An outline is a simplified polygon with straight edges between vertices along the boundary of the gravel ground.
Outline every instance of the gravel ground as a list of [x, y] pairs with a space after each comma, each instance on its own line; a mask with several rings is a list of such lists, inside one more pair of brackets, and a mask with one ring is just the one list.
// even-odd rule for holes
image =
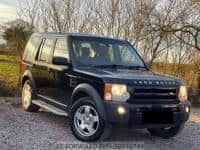
[[[69, 125], [69, 120], [64, 117], [54, 115], [48, 112], [42, 111], [36, 113], [32, 113], [24, 112], [19, 103], [19, 98], [0, 98], [0, 150], [19, 149], [57, 149], [65, 149], [61, 144], [70, 143], [80, 143], [72, 134]], [[190, 121], [186, 123], [185, 129], [177, 136], [171, 139], [165, 140], [157, 137], [153, 137], [145, 130], [140, 130], [114, 129], [111, 134], [109, 139], [101, 143], [105, 143], [109, 142], [111, 143], [120, 142], [126, 142], [135, 143], [139, 142], [144, 144], [144, 149], [175, 149], [179, 150], [188, 149], [188, 150], [195, 149], [200, 149], [200, 109], [193, 109], [190, 117]]]

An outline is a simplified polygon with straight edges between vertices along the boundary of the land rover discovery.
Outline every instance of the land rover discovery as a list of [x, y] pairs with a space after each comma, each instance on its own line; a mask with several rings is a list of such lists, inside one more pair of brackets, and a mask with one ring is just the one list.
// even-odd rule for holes
[[25, 111], [33, 112], [37, 112], [40, 107], [44, 108], [55, 114], [69, 117], [71, 130], [77, 139], [84, 141], [94, 141], [99, 139], [105, 135], [112, 127], [145, 128], [154, 136], [159, 136], [163, 138], [170, 138], [174, 136], [182, 130], [186, 121], [188, 120], [190, 109], [190, 103], [188, 100], [187, 88], [182, 80], [173, 78], [168, 76], [159, 75], [151, 72], [140, 56], [134, 48], [129, 42], [122, 40], [110, 38], [93, 36], [71, 33], [34, 33], [30, 38], [24, 51], [21, 66], [22, 104]]

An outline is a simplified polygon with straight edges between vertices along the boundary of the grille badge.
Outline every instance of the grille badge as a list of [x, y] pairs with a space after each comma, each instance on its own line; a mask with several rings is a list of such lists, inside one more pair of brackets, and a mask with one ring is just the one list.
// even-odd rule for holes
[[133, 83], [136, 84], [143, 85], [141, 84], [148, 85], [154, 85], [152, 84], [157, 85], [174, 85], [177, 83], [174, 81], [161, 81], [155, 80], [157, 81], [149, 80], [134, 80]]

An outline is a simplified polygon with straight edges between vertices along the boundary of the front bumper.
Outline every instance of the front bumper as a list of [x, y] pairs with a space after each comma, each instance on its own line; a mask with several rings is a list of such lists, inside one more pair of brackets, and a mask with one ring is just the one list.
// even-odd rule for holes
[[[116, 126], [132, 127], [137, 128], [157, 128], [180, 125], [184, 123], [188, 120], [191, 106], [189, 101], [184, 101], [186, 102], [181, 102], [177, 104], [133, 104], [117, 102], [104, 102], [105, 106], [107, 123]], [[119, 107], [123, 108], [126, 111], [122, 114], [120, 114], [118, 110]], [[189, 111], [187, 112], [185, 107], [189, 107]]]

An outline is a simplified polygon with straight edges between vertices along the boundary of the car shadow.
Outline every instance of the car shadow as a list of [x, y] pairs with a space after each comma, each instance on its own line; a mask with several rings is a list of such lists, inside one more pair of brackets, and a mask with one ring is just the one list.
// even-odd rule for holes
[[[147, 130], [143, 129], [138, 129], [120, 128], [112, 128], [109, 134], [109, 137], [101, 140], [102, 142], [123, 141], [129, 142], [136, 141], [144, 141], [152, 139], [152, 137], [154, 138], [156, 137], [151, 136]], [[52, 123], [52, 122], [56, 123], [56, 126], [62, 127], [64, 131], [65, 130], [71, 130], [69, 124], [69, 119], [68, 117], [60, 116], [54, 114], [49, 112], [44, 111], [46, 110], [43, 110], [39, 111], [39, 115], [43, 118], [41, 119], [48, 123]], [[72, 134], [71, 136], [73, 136]]]
[[136, 129], [120, 128], [113, 128], [110, 133], [110, 135], [108, 139], [106, 140], [109, 141], [124, 141], [128, 142], [135, 141], [142, 141], [153, 137], [144, 129]]
[[[176, 139], [175, 138], [167, 139], [163, 139], [158, 137], [152, 136], [150, 134], [146, 129], [142, 129], [124, 128], [116, 128], [116, 127], [111, 129], [108, 137], [99, 141], [106, 142], [112, 142], [116, 141], [133, 142], [138, 141], [142, 142], [147, 141], [152, 141], [156, 140], [163, 141], [176, 141]], [[48, 124], [53, 124], [62, 131], [66, 130], [72, 135], [65, 135], [73, 137], [69, 124], [69, 117], [61, 116], [59, 116], [47, 111], [44, 109], [40, 109], [38, 113], [32, 113], [40, 118], [40, 120], [41, 120]], [[14, 106], [15, 107], [21, 110], [22, 111], [24, 111], [19, 104]], [[75, 139], [76, 141], [76, 137], [71, 139]], [[28, 111], [27, 113], [29, 113]], [[53, 130], [52, 132], [54, 132]]]

